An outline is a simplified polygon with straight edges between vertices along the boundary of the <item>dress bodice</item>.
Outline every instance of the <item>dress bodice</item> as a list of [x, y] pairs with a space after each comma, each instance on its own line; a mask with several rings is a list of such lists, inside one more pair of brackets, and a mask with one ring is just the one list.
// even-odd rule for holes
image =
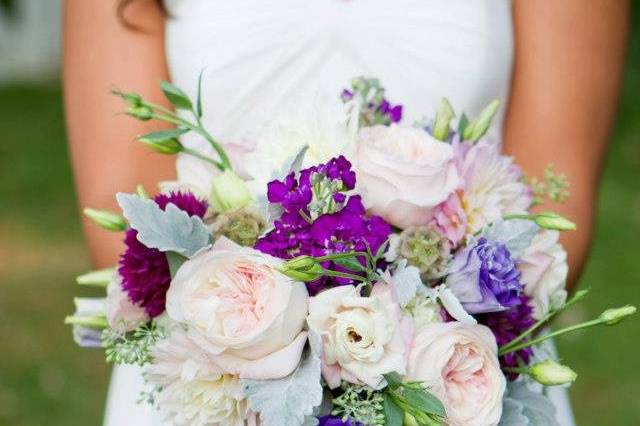
[[194, 96], [199, 71], [204, 70], [203, 94], [205, 103], [204, 123], [223, 141], [249, 139], [276, 115], [310, 100], [314, 94], [323, 93], [336, 98], [352, 78], [361, 75], [378, 77], [386, 88], [390, 101], [404, 104], [405, 122], [411, 123], [433, 113], [441, 98], [447, 96], [458, 111], [475, 114], [495, 97], [507, 102], [513, 52], [511, 5], [509, 0], [242, 0], [165, 0], [169, 17], [167, 22], [166, 43], [168, 63], [173, 82]]

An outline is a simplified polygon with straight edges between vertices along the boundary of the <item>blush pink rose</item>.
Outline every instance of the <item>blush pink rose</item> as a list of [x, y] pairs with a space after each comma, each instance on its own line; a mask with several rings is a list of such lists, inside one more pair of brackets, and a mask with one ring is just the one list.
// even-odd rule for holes
[[425, 225], [432, 218], [433, 208], [446, 200], [451, 193], [458, 187], [460, 179], [453, 161], [454, 153], [450, 144], [436, 140], [424, 130], [411, 127], [403, 127], [393, 125], [367, 127], [360, 129], [357, 136], [355, 152], [351, 158], [357, 175], [358, 191], [362, 196], [365, 207], [397, 227], [404, 228], [414, 225]]
[[421, 382], [443, 402], [447, 413], [447, 425], [452, 426], [496, 426], [502, 415], [502, 401], [506, 386], [506, 379], [500, 369], [497, 354], [497, 346], [494, 336], [486, 326], [466, 324], [459, 322], [428, 324], [419, 329], [414, 339], [408, 362], [406, 379]]
[[294, 281], [278, 271], [282, 261], [247, 247], [242, 247], [225, 239], [220, 239], [211, 250], [185, 262], [178, 270], [167, 293], [167, 313], [172, 320], [187, 325], [189, 338], [214, 358], [215, 363], [221, 366], [226, 373], [237, 375], [241, 378], [260, 379], [271, 379], [287, 376], [298, 365], [301, 353], [306, 341], [306, 334], [303, 330], [308, 306], [308, 294], [304, 283]]

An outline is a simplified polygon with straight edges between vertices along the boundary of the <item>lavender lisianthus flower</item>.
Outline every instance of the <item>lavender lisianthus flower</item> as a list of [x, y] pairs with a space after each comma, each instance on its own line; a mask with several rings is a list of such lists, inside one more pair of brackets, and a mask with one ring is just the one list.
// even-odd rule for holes
[[[166, 295], [171, 279], [168, 262], [164, 253], [157, 249], [147, 247], [138, 240], [136, 229], [128, 229], [125, 235], [126, 250], [120, 259], [118, 272], [122, 278], [122, 288], [127, 294], [129, 299], [135, 304], [144, 308], [147, 314], [152, 318], [158, 316], [164, 312]], [[180, 209], [192, 216], [204, 217], [207, 209], [207, 203], [199, 199], [190, 192], [173, 192], [166, 194], [159, 194], [153, 199], [163, 211], [170, 202]]]
[[490, 241], [485, 238], [480, 238], [474, 246], [468, 247], [458, 253], [450, 266], [446, 284], [458, 298], [467, 312], [474, 314], [503, 311], [519, 304], [523, 286], [519, 281], [520, 273], [505, 244]]

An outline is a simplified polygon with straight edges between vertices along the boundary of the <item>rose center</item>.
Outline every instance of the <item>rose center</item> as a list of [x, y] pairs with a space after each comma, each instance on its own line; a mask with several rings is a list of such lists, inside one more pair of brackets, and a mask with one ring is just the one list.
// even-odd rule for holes
[[349, 330], [347, 334], [351, 341], [356, 343], [361, 341], [362, 340], [362, 336], [361, 336], [354, 330]]

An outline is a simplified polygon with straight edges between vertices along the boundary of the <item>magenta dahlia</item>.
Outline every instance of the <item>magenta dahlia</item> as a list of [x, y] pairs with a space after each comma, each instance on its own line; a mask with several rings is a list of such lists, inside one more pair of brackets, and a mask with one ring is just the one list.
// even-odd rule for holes
[[[168, 262], [164, 253], [154, 248], [148, 248], [137, 239], [137, 231], [133, 229], [126, 230], [125, 240], [126, 250], [120, 259], [118, 272], [122, 278], [122, 287], [132, 302], [144, 308], [147, 314], [152, 318], [158, 316], [164, 312], [166, 295], [171, 279]], [[153, 199], [163, 211], [170, 202], [177, 207], [192, 216], [204, 217], [207, 209], [207, 203], [188, 192], [172, 192], [168, 194], [159, 194]]]

